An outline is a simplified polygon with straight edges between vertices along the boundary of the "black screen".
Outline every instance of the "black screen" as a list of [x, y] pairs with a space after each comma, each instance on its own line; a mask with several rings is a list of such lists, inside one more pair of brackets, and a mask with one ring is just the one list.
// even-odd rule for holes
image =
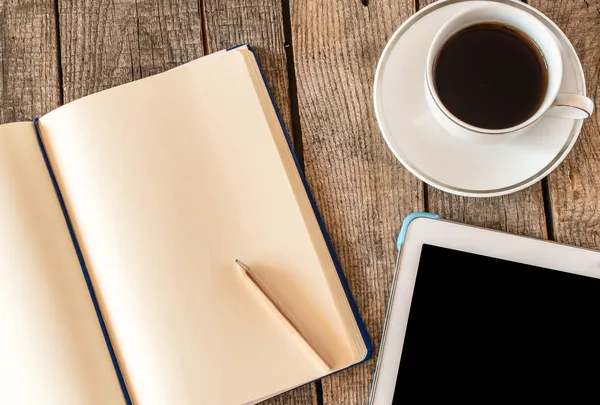
[[508, 261], [427, 245], [423, 245], [393, 401], [394, 405], [421, 403], [475, 403], [528, 401], [538, 403], [600, 403], [600, 280]]

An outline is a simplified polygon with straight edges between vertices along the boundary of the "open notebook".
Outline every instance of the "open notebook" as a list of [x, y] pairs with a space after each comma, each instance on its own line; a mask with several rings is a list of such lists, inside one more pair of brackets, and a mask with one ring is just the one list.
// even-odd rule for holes
[[305, 335], [328, 356], [335, 372], [367, 358], [372, 348], [300, 172], [252, 50], [243, 46], [199, 59], [167, 72], [86, 97], [41, 117], [38, 122], [0, 125], [0, 364], [0, 404], [198, 404], [219, 405], [252, 403], [324, 376], [323, 369], [240, 276], [233, 261], [240, 259], [254, 270]]

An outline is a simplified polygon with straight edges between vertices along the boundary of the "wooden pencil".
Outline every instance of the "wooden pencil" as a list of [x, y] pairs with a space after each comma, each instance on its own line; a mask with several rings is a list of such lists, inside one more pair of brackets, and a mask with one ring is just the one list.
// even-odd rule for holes
[[236, 259], [235, 263], [241, 272], [249, 282], [259, 293], [269, 305], [272, 310], [286, 326], [291, 333], [304, 345], [314, 358], [319, 365], [327, 372], [332, 370], [331, 364], [327, 361], [325, 356], [321, 353], [317, 346], [313, 344], [275, 300], [271, 296], [266, 287], [256, 276], [251, 270], [250, 268], [240, 261]]

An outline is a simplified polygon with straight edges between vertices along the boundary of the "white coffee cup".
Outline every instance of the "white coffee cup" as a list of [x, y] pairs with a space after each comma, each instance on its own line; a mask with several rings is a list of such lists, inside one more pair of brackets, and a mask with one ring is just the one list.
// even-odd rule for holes
[[[438, 32], [434, 38], [428, 53], [425, 77], [425, 86], [426, 98], [433, 115], [446, 131], [460, 138], [484, 142], [493, 142], [519, 135], [527, 131], [544, 115], [561, 118], [582, 119], [589, 117], [592, 113], [594, 106], [591, 99], [577, 94], [559, 94], [563, 73], [563, 67], [560, 46], [556, 37], [542, 22], [528, 13], [510, 5], [492, 2], [466, 11], [455, 16], [446, 22]], [[446, 42], [456, 33], [468, 27], [482, 23], [490, 22], [505, 25], [514, 29], [529, 37], [538, 47], [546, 63], [548, 79], [546, 93], [537, 111], [525, 121], [512, 127], [499, 129], [489, 129], [473, 126], [461, 120], [455, 116], [444, 106], [439, 97], [435, 85], [434, 70], [438, 54]]]

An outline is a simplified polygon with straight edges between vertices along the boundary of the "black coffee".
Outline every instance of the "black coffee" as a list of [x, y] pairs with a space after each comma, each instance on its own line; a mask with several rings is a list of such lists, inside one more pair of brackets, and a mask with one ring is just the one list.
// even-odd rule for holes
[[500, 129], [515, 126], [529, 119], [536, 111], [544, 99], [547, 88], [547, 71], [545, 61], [537, 46], [525, 35], [509, 27], [493, 23], [485, 23], [466, 28], [453, 36], [443, 45], [434, 68], [434, 78], [437, 92], [443, 104], [451, 113], [464, 122], [481, 128], [492, 129]]

